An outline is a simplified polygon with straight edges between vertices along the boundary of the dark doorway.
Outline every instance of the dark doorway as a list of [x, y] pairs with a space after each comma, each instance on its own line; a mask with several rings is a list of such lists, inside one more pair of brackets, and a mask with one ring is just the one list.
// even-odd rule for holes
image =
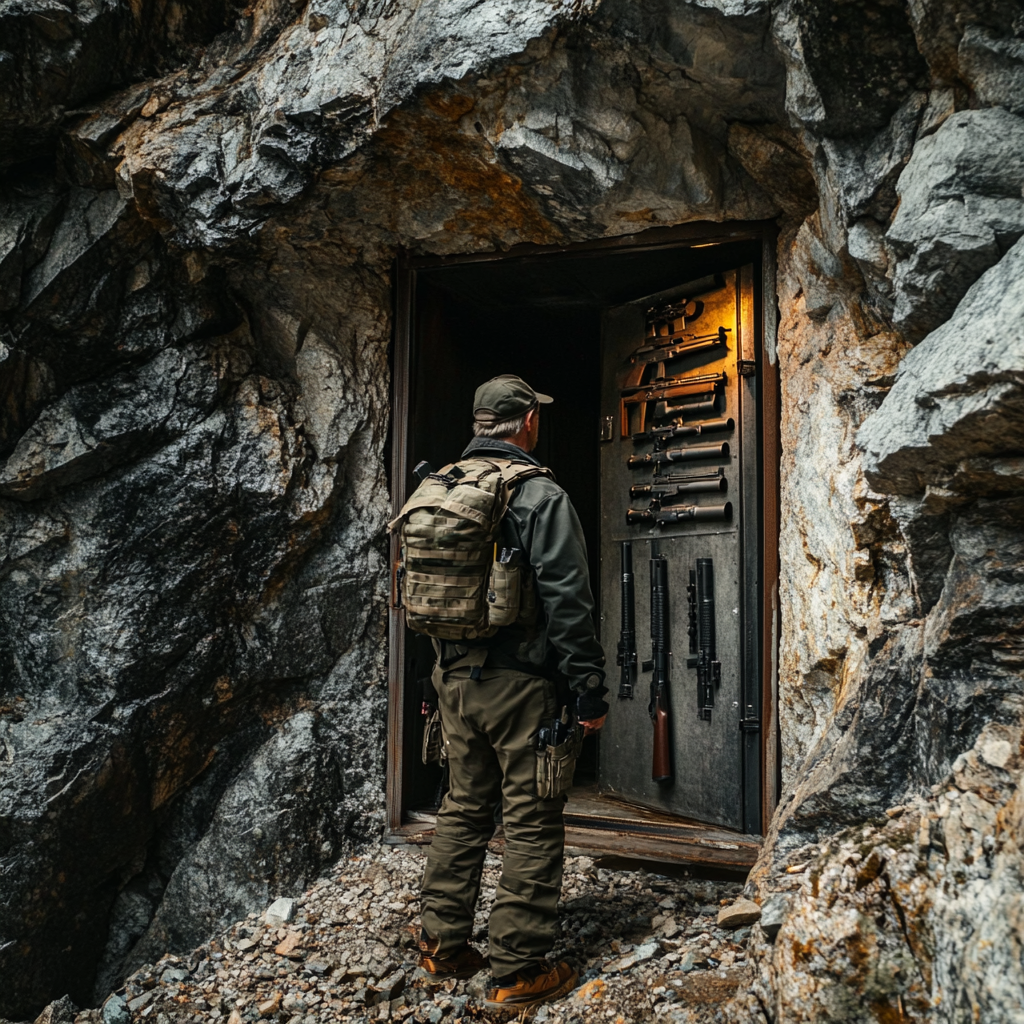
[[[395, 501], [398, 506], [415, 485], [410, 469], [423, 458], [437, 467], [457, 459], [469, 439], [473, 391], [483, 381], [501, 372], [515, 373], [556, 399], [543, 413], [538, 459], [551, 468], [577, 508], [587, 540], [592, 582], [599, 609], [612, 611], [618, 600], [599, 592], [615, 581], [608, 562], [617, 559], [618, 538], [607, 528], [608, 484], [602, 485], [602, 467], [612, 446], [605, 445], [609, 379], [607, 335], [619, 309], [702, 276], [748, 268], [748, 277], [760, 271], [763, 247], [761, 229], [711, 243], [694, 239], [661, 244], [434, 260], [422, 260], [405, 269], [399, 303], [396, 354]], [[396, 614], [392, 619], [392, 655], [389, 814], [393, 831], [428, 827], [439, 794], [440, 770], [422, 765], [419, 755], [423, 724], [417, 680], [428, 674], [433, 656], [429, 641], [403, 629]], [[602, 770], [600, 739], [588, 740], [578, 766], [567, 820], [595, 833], [627, 830], [671, 840], [673, 827], [701, 827], [672, 805], [638, 799], [635, 803], [601, 782], [617, 773]], [[605, 616], [598, 629], [608, 658], [608, 682], [613, 698], [619, 681], [615, 660], [618, 623]], [[755, 798], [756, 812], [745, 817], [747, 833], [760, 831], [760, 802]], [[646, 602], [646, 567], [638, 570], [637, 603]], [[757, 562], [762, 540], [756, 527], [750, 556]], [[733, 819], [704, 819], [709, 828]], [[636, 698], [646, 704], [645, 689]]]

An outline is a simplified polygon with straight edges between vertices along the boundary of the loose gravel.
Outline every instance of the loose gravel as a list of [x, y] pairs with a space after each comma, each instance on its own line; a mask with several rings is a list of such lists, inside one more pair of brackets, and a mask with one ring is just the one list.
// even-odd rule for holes
[[[485, 972], [468, 981], [436, 983], [417, 968], [418, 892], [424, 853], [418, 846], [381, 846], [346, 860], [304, 894], [285, 894], [262, 914], [254, 914], [188, 955], [169, 955], [135, 972], [101, 1008], [77, 1013], [75, 1024], [257, 1024], [330, 1024], [361, 1021], [407, 1021], [435, 1024], [498, 1019], [481, 1005], [490, 980]], [[580, 971], [580, 986], [566, 998], [537, 1010], [531, 1018], [549, 1024], [603, 1021], [617, 1024], [654, 1020], [682, 1024], [716, 1020], [719, 1006], [750, 979], [744, 945], [750, 928], [728, 931], [716, 927], [716, 913], [739, 897], [740, 883], [670, 876], [644, 870], [611, 870], [584, 856], [566, 859], [562, 898], [561, 935], [552, 957], [569, 960]], [[499, 846], [493, 842], [487, 855], [473, 941], [486, 951], [487, 918], [500, 872]]]

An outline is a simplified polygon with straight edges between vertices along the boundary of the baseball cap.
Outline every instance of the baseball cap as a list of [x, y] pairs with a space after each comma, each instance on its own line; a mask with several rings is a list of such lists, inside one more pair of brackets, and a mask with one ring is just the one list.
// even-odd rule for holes
[[487, 424], [500, 422], [523, 414], [539, 403], [546, 405], [554, 401], [550, 396], [537, 392], [518, 376], [507, 374], [503, 374], [491, 379], [478, 387], [474, 399], [474, 419], [478, 422]]

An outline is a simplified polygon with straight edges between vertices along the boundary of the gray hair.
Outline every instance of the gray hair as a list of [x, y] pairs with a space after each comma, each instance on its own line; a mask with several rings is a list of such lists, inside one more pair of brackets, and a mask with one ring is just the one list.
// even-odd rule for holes
[[484, 423], [474, 420], [472, 426], [473, 436], [499, 439], [514, 436], [522, 430], [529, 410], [527, 412], [505, 420], [492, 423]]

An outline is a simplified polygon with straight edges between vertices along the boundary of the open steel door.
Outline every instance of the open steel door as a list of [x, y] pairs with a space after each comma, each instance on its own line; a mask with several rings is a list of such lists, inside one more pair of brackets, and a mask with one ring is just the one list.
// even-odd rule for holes
[[[601, 452], [601, 638], [609, 657], [610, 715], [600, 741], [598, 784], [602, 794], [688, 819], [751, 833], [761, 832], [759, 513], [758, 363], [761, 347], [755, 336], [753, 268], [746, 266], [693, 281], [607, 311], [603, 321]], [[632, 543], [637, 668], [633, 698], [617, 699], [621, 671], [611, 661], [620, 638], [622, 608], [621, 561], [623, 540]], [[667, 744], [655, 764], [655, 729], [649, 706], [656, 666], [645, 668], [659, 644], [652, 637], [652, 555], [663, 557], [664, 613], [660, 616], [665, 682], [661, 708], [667, 712]]]

